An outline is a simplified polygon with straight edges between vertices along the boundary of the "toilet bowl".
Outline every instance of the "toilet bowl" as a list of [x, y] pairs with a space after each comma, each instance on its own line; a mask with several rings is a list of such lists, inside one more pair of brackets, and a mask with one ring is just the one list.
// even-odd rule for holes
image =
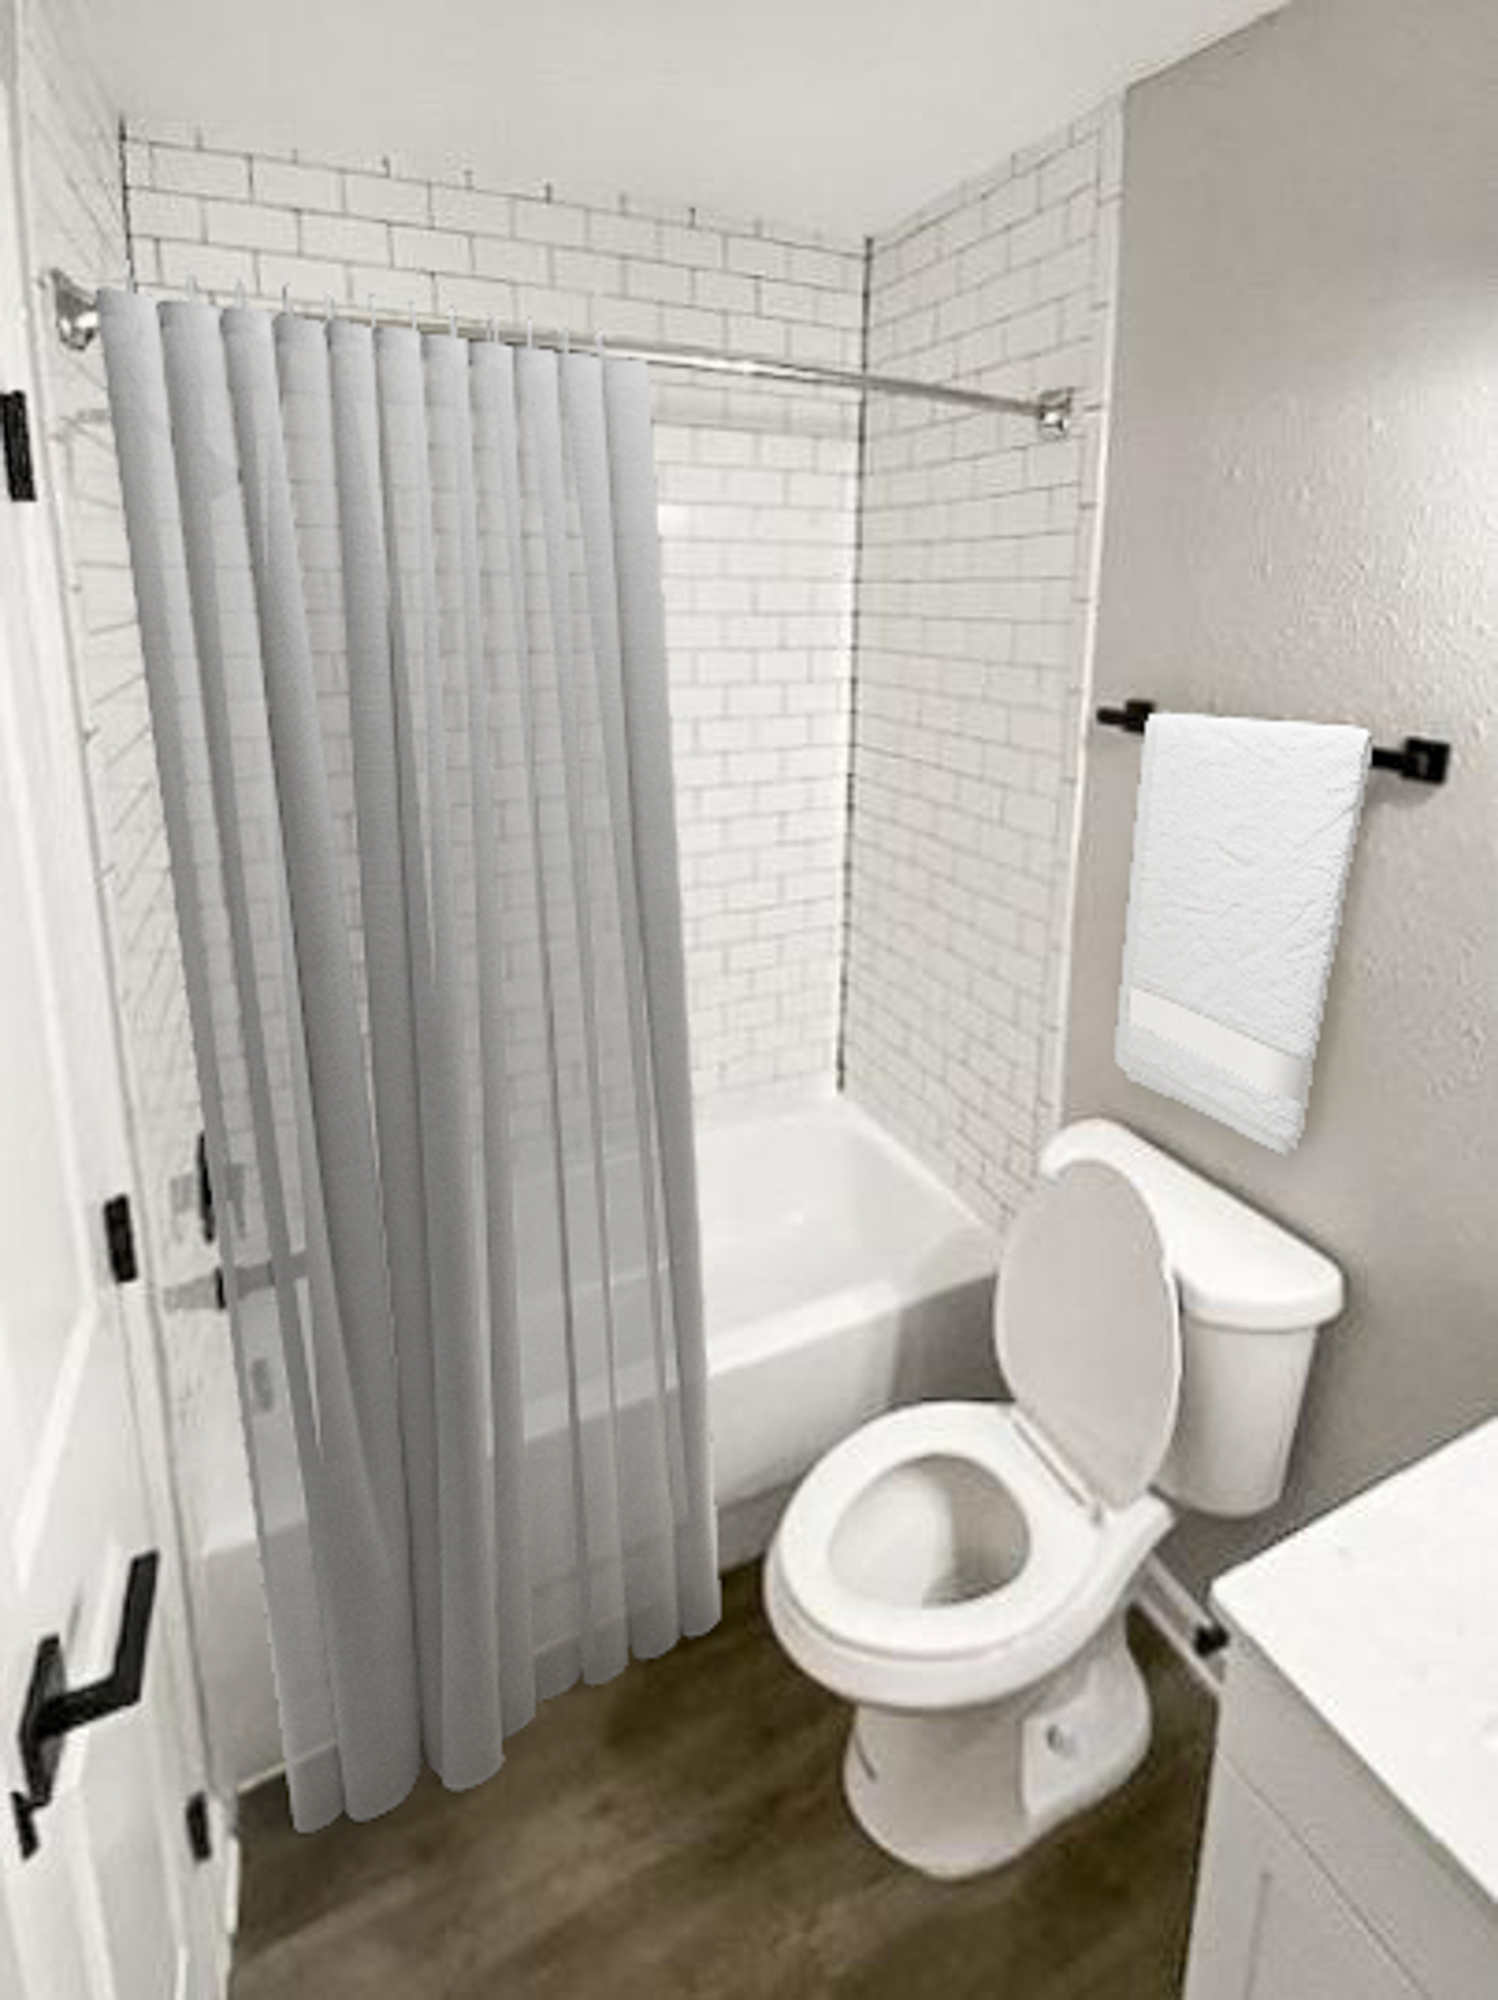
[[919, 1404], [880, 1416], [837, 1445], [807, 1475], [786, 1509], [766, 1562], [765, 1589], [770, 1623], [785, 1650], [809, 1676], [856, 1705], [842, 1770], [847, 1799], [860, 1825], [887, 1852], [932, 1876], [963, 1876], [997, 1866], [1123, 1781], [1149, 1747], [1147, 1690], [1127, 1645], [1123, 1618], [1141, 1568], [1184, 1505], [1247, 1513], [1278, 1495], [1315, 1333], [1342, 1305], [1341, 1275], [1328, 1259], [1117, 1125], [1093, 1120], [1058, 1134], [1005, 1247], [995, 1305], [996, 1347], [1012, 1402]]

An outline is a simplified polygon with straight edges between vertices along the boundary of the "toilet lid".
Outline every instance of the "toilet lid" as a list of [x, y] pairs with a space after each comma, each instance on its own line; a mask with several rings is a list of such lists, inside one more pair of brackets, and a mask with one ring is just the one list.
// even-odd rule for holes
[[1173, 1436], [1180, 1393], [1181, 1351], [1177, 1293], [1151, 1213], [1128, 1179], [1115, 1169], [1090, 1161], [1071, 1165], [1039, 1185], [1022, 1209], [1003, 1247], [996, 1303], [996, 1341], [999, 1359], [1015, 1402], [1101, 1498], [1114, 1508], [1126, 1505], [1150, 1487]]

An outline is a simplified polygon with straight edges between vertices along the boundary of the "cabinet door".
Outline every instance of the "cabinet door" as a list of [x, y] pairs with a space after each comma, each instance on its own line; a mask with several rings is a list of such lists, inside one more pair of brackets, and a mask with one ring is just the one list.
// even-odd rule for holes
[[1191, 1943], [1185, 2000], [1421, 2000], [1422, 1991], [1383, 1946], [1309, 1853], [1221, 1755], [1215, 1765]]

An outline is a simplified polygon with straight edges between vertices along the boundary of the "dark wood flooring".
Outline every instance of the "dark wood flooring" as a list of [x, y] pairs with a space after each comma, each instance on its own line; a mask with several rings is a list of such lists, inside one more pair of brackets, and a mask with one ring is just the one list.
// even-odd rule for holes
[[1160, 1640], [1141, 1624], [1133, 1635], [1155, 1699], [1155, 1738], [1148, 1761], [1127, 1787], [999, 1873], [961, 1884], [935, 1884], [890, 1862], [855, 1829], [841, 1800], [840, 1761], [848, 1710], [794, 1670], [781, 1654], [760, 1611], [757, 1568], [728, 1578], [722, 1627], [599, 1689], [577, 1688], [551, 1703], [509, 1746], [505, 1769], [486, 1787], [451, 1796], [428, 1776], [397, 1812], [369, 1825], [338, 1824], [312, 1837], [292, 1833], [280, 1784], [265, 1786], [243, 1802], [244, 1885], [235, 2000], [733, 2000], [966, 2000], [1174, 2000], [1179, 1987], [1212, 1726], [1212, 1706]]

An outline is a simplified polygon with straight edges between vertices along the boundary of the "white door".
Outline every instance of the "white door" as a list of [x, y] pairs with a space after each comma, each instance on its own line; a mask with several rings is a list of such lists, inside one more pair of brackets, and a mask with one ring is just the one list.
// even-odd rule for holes
[[[150, 1412], [133, 1404], [152, 1389], [129, 1364], [139, 1304], [113, 1281], [106, 1249], [103, 1204], [129, 1187], [130, 1166], [84, 776], [45, 507], [13, 502], [0, 479], [0, 1993], [10, 2000], [199, 2000], [220, 1982], [209, 1869], [195, 1866], [183, 1812], [200, 1779], [201, 1749], [184, 1695], [182, 1596], [169, 1510], [144, 1475], [141, 1438], [158, 1438]], [[51, 1800], [35, 1812], [19, 1802], [31, 1789], [17, 1737], [40, 1642], [60, 1642], [61, 1676], [72, 1689], [109, 1676], [118, 1652], [126, 1683], [140, 1638], [145, 1639], [138, 1700], [61, 1737]], [[12, 106], [0, 92], [0, 388], [32, 390], [10, 164]], [[154, 1552], [158, 1567], [153, 1618], [119, 1640], [132, 1560]], [[145, 1610], [145, 1567], [136, 1570], [136, 1609]]]

